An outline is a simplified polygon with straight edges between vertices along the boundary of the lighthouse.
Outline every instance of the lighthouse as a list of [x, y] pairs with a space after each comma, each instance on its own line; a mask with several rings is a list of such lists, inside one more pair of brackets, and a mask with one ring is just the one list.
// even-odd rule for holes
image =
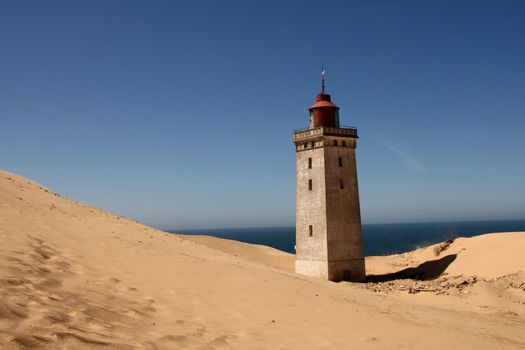
[[332, 102], [330, 95], [325, 92], [325, 77], [323, 68], [321, 92], [317, 94], [315, 103], [309, 108], [309, 127], [294, 132], [293, 139], [296, 151], [296, 250], [295, 271], [300, 274], [336, 281], [365, 281], [365, 269], [357, 176], [356, 157], [357, 129], [353, 127], [341, 127], [339, 117], [339, 107]]

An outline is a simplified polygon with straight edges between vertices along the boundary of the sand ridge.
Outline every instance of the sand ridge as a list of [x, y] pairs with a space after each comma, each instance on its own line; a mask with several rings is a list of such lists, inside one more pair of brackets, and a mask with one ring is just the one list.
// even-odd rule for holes
[[[7, 172], [0, 172], [0, 347], [8, 349], [80, 349], [84, 348], [117, 349], [306, 349], [335, 348], [392, 349], [398, 348], [441, 349], [445, 343], [451, 348], [478, 349], [516, 349], [525, 347], [524, 312], [514, 301], [521, 297], [519, 289], [509, 287], [507, 280], [489, 286], [515, 295], [507, 296], [513, 300], [478, 310], [472, 305], [492, 299], [493, 294], [431, 295], [427, 293], [410, 294], [400, 291], [389, 294], [368, 290], [351, 283], [338, 284], [296, 275], [289, 268], [294, 256], [268, 248], [209, 238], [192, 238], [166, 233], [113, 214], [69, 200], [34, 182]], [[374, 274], [387, 274], [406, 268], [398, 265], [417, 260], [415, 256], [367, 259]], [[515, 273], [521, 262], [509, 259], [501, 270], [495, 269], [492, 276]], [[462, 264], [462, 252], [448, 267], [469, 270], [476, 264], [474, 257]], [[519, 246], [509, 234], [498, 244]], [[523, 275], [516, 275], [514, 284], [518, 286]], [[466, 240], [466, 250], [472, 249]]]

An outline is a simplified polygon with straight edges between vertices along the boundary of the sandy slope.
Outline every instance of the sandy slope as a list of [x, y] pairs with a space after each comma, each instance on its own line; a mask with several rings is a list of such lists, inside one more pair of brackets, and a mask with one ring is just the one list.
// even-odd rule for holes
[[[285, 269], [291, 260], [289, 255], [267, 248], [208, 238], [185, 238], [156, 230], [118, 216], [68, 200], [28, 180], [6, 172], [0, 172], [0, 348], [78, 349], [83, 348], [119, 349], [217, 349], [226, 348], [249, 349], [314, 349], [327, 348], [390, 349], [403, 348], [432, 349], [453, 348], [474, 349], [516, 349], [525, 347], [525, 324], [522, 304], [514, 303], [523, 291], [516, 287], [514, 301], [498, 306], [513, 308], [501, 313], [461, 308], [463, 299], [453, 295], [441, 295], [375, 292], [351, 283], [337, 284], [298, 276]], [[525, 248], [519, 234], [493, 236], [500, 237], [472, 249], [472, 254], [461, 252], [448, 267], [460, 269], [476, 269], [486, 256], [496, 240], [504, 257], [513, 248], [520, 260], [502, 261], [501, 269], [488, 264], [490, 276], [512, 273], [524, 267]], [[383, 261], [376, 257], [374, 272], [383, 275], [400, 270], [410, 257], [405, 256]], [[437, 259], [455, 253], [452, 246]], [[511, 288], [505, 282], [497, 288]], [[463, 264], [459, 258], [470, 256]], [[471, 249], [465, 239], [467, 252]]]

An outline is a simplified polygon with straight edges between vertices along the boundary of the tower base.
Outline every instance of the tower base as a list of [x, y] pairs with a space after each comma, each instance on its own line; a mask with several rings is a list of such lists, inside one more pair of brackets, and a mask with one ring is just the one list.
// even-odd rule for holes
[[326, 261], [304, 260], [295, 259], [295, 272], [307, 276], [325, 279], [336, 282], [343, 281], [364, 282], [366, 277], [365, 272], [365, 265], [364, 258], [357, 259], [353, 259], [338, 261]]

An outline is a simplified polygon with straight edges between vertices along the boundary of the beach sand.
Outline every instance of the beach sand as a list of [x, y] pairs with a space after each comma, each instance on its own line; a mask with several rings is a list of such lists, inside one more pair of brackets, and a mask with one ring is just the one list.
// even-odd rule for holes
[[166, 233], [119, 216], [67, 199], [32, 181], [7, 172], [0, 172], [0, 348], [17, 349], [328, 349], [525, 349], [525, 233], [501, 233], [456, 240], [436, 256], [433, 246], [389, 257], [370, 257], [366, 259], [369, 283], [334, 283], [293, 274], [294, 256], [271, 248], [203, 236], [186, 236]]

